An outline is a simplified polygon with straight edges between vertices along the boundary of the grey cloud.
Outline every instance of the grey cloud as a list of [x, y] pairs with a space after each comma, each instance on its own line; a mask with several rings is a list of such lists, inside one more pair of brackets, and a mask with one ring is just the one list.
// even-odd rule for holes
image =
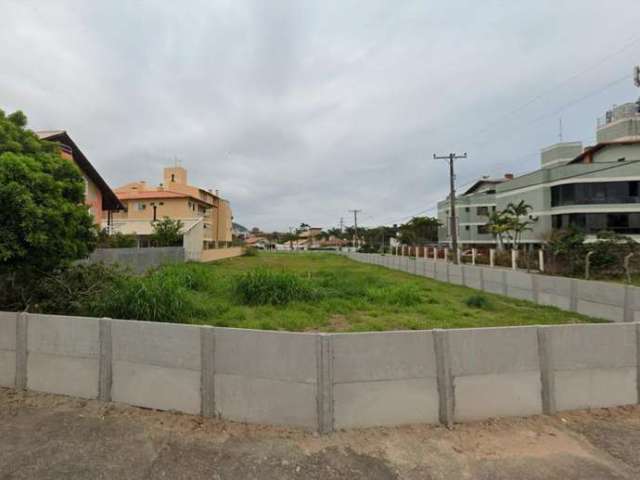
[[[110, 2], [5, 0], [0, 21], [0, 108], [25, 110], [34, 128], [67, 128], [106, 179], [114, 186], [133, 180], [160, 181], [162, 167], [178, 156], [194, 183], [219, 190], [231, 200], [236, 220], [249, 226], [284, 229], [303, 221], [319, 226], [333, 226], [351, 208], [362, 208], [364, 223], [393, 223], [433, 205], [447, 190], [447, 166], [431, 159], [432, 154], [468, 150], [470, 158], [459, 165], [458, 179], [461, 184], [483, 174], [497, 175], [536, 168], [538, 149], [557, 140], [557, 117], [531, 121], [631, 70], [640, 43], [558, 88], [558, 82], [619, 48], [632, 37], [640, 15], [636, 0], [618, 0], [612, 9], [595, 0], [540, 1], [435, 2], [251, 0], [115, 1]], [[592, 136], [596, 117], [611, 104], [632, 100], [638, 94], [629, 82], [610, 88], [562, 112], [566, 139], [588, 140]], [[514, 115], [503, 115], [533, 96], [550, 89], [549, 93]]]

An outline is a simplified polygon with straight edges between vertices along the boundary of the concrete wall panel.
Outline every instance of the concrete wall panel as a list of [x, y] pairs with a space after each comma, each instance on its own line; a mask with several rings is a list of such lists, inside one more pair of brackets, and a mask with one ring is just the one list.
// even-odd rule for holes
[[59, 316], [55, 315], [40, 315], [30, 314], [28, 319], [27, 338], [27, 348], [29, 352], [44, 353], [58, 355], [82, 357], [97, 357], [99, 349], [98, 336], [99, 323], [97, 318]]
[[482, 286], [481, 281], [481, 271], [479, 267], [473, 266], [468, 266], [468, 265], [464, 267], [465, 285], [470, 288], [481, 289]]
[[87, 358], [30, 352], [28, 356], [27, 371], [27, 388], [36, 391], [75, 396], [85, 398], [96, 398], [98, 393], [98, 358]]
[[503, 271], [498, 269], [498, 270], [483, 267], [484, 285], [486, 291], [491, 293], [500, 294], [504, 294], [504, 285]]
[[577, 301], [577, 312], [584, 315], [605, 319], [614, 322], [620, 322], [624, 321], [624, 306], [616, 306], [579, 299]]
[[531, 301], [534, 301], [533, 285], [532, 280], [532, 275], [524, 272], [512, 271], [506, 271], [507, 296], [514, 298]]
[[632, 324], [595, 324], [591, 325], [571, 325], [550, 327], [552, 357], [554, 370], [568, 370], [628, 367], [635, 367], [637, 363], [636, 350], [636, 326]]
[[257, 331], [236, 329], [216, 329], [215, 365], [217, 373], [285, 381], [309, 383], [316, 383], [316, 366], [315, 351], [317, 339], [315, 335], [294, 333]]
[[499, 416], [521, 416], [538, 414], [542, 413], [540, 373], [536, 371], [531, 372], [509, 373], [456, 377], [454, 380], [456, 396], [455, 407], [455, 421], [479, 420]]
[[12, 312], [0, 312], [0, 386], [4, 386], [11, 387], [15, 385], [15, 366], [16, 354], [15, 350], [16, 334], [16, 328], [17, 314]]
[[338, 383], [409, 379], [436, 376], [435, 358], [432, 333], [428, 331], [420, 332], [394, 332], [351, 334], [337, 334], [332, 337], [334, 357], [334, 382]]
[[197, 326], [151, 322], [113, 320], [111, 324], [113, 357], [114, 361], [123, 361], [131, 363], [160, 366], [179, 369], [200, 370], [200, 330]]
[[316, 386], [312, 384], [289, 382], [232, 375], [217, 374], [215, 379], [216, 407], [222, 418], [236, 421], [297, 426], [312, 428], [317, 427], [316, 394]]
[[200, 372], [195, 370], [179, 369], [121, 361], [114, 361], [112, 395], [113, 400], [133, 405], [164, 410], [175, 410], [195, 414], [200, 412]]
[[13, 387], [15, 384], [15, 371], [16, 363], [15, 365], [16, 356], [15, 351], [4, 350], [0, 350], [0, 386], [9, 387]]
[[617, 406], [637, 403], [636, 368], [632, 367], [625, 367], [621, 368], [599, 369], [565, 370], [555, 372], [556, 398], [556, 403], [558, 410], [566, 410]]
[[539, 369], [537, 334], [536, 327], [504, 327], [500, 328], [465, 329], [448, 331], [450, 347], [452, 375], [457, 376], [535, 371]]
[[334, 386], [335, 410], [335, 428], [365, 427], [417, 423], [438, 423], [438, 399], [437, 382], [435, 378], [339, 384]]

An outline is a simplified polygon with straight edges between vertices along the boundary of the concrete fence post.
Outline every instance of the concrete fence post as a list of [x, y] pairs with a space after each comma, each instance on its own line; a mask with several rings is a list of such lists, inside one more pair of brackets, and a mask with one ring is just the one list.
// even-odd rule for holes
[[16, 390], [25, 390], [27, 387], [27, 363], [28, 359], [27, 342], [28, 320], [29, 315], [25, 312], [17, 314], [16, 333], [16, 342], [15, 351], [16, 355], [15, 370], [15, 386]]
[[333, 358], [333, 336], [330, 334], [317, 334], [316, 339], [316, 354], [317, 380], [316, 391], [318, 432], [322, 434], [330, 433], [334, 431], [334, 404], [333, 381], [334, 377], [333, 370], [334, 359]]
[[445, 262], [448, 262], [449, 249], [447, 248], [445, 248], [444, 251], [444, 258]]
[[493, 268], [495, 264], [495, 251], [494, 249], [490, 249], [489, 252], [489, 259], [490, 267]]
[[462, 262], [462, 252], [460, 248], [459, 248], [455, 250], [456, 262], [459, 266]]
[[448, 333], [446, 330], [438, 329], [433, 329], [433, 337], [436, 366], [437, 383], [439, 400], [439, 422], [449, 428], [453, 425], [455, 410], [455, 394], [453, 378], [451, 367], [450, 348]]
[[544, 251], [542, 248], [538, 251], [539, 259], [539, 268], [540, 272], [544, 272], [545, 271], [544, 258]]
[[591, 255], [595, 252], [592, 251], [590, 251], [586, 254], [585, 261], [585, 279], [588, 280], [589, 280], [590, 274], [590, 259]]
[[113, 364], [112, 359], [112, 343], [111, 320], [107, 318], [103, 318], [99, 320], [99, 348], [98, 367], [99, 373], [98, 377], [99, 381], [98, 386], [98, 400], [105, 402], [111, 401], [112, 397]]
[[476, 248], [472, 248], [472, 265], [475, 265], [476, 263], [477, 250]]
[[512, 268], [513, 270], [517, 270], [517, 265], [518, 251], [514, 249], [512, 249], [511, 252], [511, 260]]
[[634, 322], [634, 313], [631, 307], [631, 301], [632, 293], [630, 284], [625, 286], [624, 297], [623, 320], [625, 322]]
[[215, 376], [215, 344], [216, 336], [214, 327], [202, 326], [200, 329], [200, 347], [201, 369], [200, 387], [201, 399], [201, 415], [207, 417], [216, 417]]
[[538, 350], [540, 374], [541, 386], [541, 400], [543, 413], [549, 415], [557, 413], [556, 400], [555, 376], [553, 370], [553, 363], [551, 343], [551, 327], [547, 326], [541, 326], [537, 328]]

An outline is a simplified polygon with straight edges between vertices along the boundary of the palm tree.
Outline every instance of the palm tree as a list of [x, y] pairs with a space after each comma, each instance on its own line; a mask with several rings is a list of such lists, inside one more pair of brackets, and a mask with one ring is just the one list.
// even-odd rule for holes
[[[512, 244], [513, 248], [517, 249], [519, 245], [523, 232], [532, 230], [531, 226], [535, 220], [528, 215], [533, 208], [522, 199], [518, 204], [509, 203], [507, 207], [503, 212], [508, 218], [509, 230], [513, 231], [512, 240]], [[524, 221], [520, 219], [524, 217]]]
[[504, 243], [503, 236], [508, 234], [511, 228], [510, 220], [505, 211], [493, 211], [489, 216], [487, 226], [496, 239], [498, 248], [498, 250], [504, 250]]

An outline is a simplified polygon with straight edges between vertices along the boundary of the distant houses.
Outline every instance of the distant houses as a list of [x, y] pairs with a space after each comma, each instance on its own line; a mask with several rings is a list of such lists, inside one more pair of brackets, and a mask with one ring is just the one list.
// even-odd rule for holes
[[230, 203], [216, 192], [191, 185], [187, 181], [187, 170], [178, 166], [164, 168], [163, 182], [155, 186], [148, 185], [145, 181], [132, 182], [112, 190], [71, 137], [66, 130], [49, 130], [35, 132], [40, 139], [58, 144], [61, 156], [77, 165], [85, 181], [85, 199], [96, 224], [110, 234], [119, 233], [137, 236], [139, 246], [149, 245], [148, 239], [153, 232], [153, 222], [167, 217], [182, 222], [185, 247], [192, 251], [195, 257], [203, 250], [231, 246], [232, 239], [233, 219]]
[[182, 221], [185, 233], [191, 233], [194, 229], [199, 232], [197, 236], [203, 250], [230, 246], [232, 239], [232, 214], [230, 203], [212, 191], [190, 185], [187, 178], [187, 170], [178, 166], [163, 168], [163, 182], [153, 186], [144, 181], [131, 182], [115, 189], [116, 196], [124, 205], [126, 209], [114, 213], [110, 223], [106, 222], [103, 226], [111, 232], [137, 235], [142, 242], [152, 234], [154, 221], [166, 218]]

